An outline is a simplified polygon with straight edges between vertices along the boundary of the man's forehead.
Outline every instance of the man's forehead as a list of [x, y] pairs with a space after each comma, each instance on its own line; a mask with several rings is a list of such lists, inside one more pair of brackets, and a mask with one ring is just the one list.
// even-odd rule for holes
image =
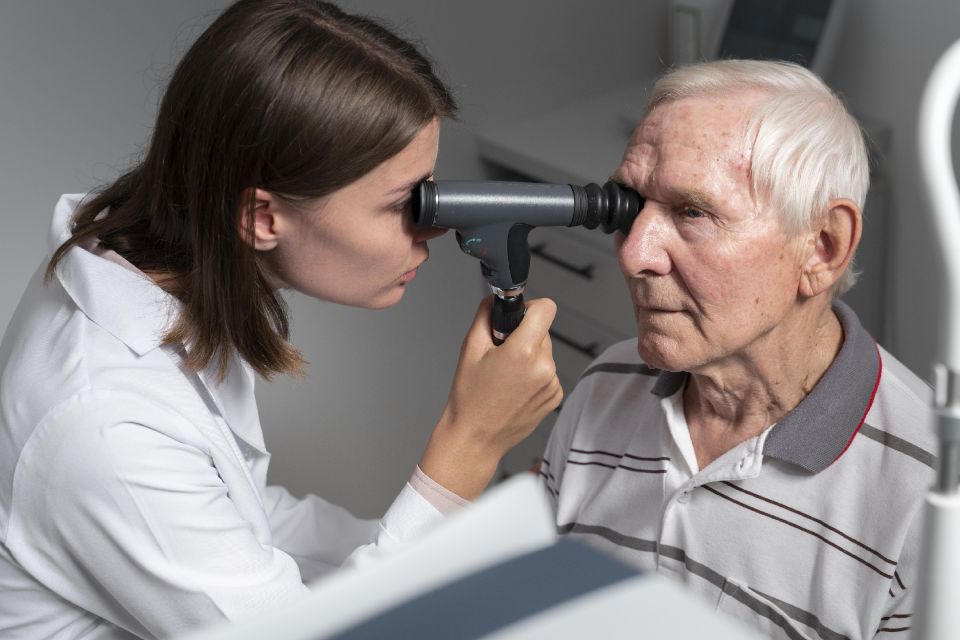
[[685, 138], [708, 140], [713, 137], [739, 142], [746, 131], [755, 101], [748, 95], [735, 95], [730, 97], [710, 96], [684, 98], [661, 104], [653, 108], [643, 120], [637, 132], [641, 137], [654, 139], [667, 137], [672, 138], [680, 134]]
[[746, 136], [750, 113], [747, 101], [724, 98], [684, 98], [656, 106], [638, 125], [628, 145], [616, 177], [622, 179], [654, 165], [667, 170], [674, 163], [703, 163], [705, 168], [710, 164], [715, 170], [721, 167], [741, 176], [748, 176], [750, 169], [750, 150]]

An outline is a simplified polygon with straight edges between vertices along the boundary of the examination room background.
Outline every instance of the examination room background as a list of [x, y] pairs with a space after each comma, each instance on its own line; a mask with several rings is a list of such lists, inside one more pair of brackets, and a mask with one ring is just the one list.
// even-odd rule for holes
[[[47, 231], [53, 207], [60, 193], [86, 191], [112, 179], [132, 161], [148, 138], [161, 88], [181, 53], [227, 2], [223, 0], [0, 0], [0, 249], [0, 327], [6, 326], [25, 284], [46, 252]], [[297, 493], [316, 492], [367, 517], [380, 514], [409, 475], [444, 404], [460, 343], [483, 291], [476, 261], [462, 257], [451, 236], [432, 242], [432, 257], [398, 307], [378, 312], [349, 309], [290, 295], [294, 339], [311, 363], [308, 378], [259, 385], [258, 396], [267, 445], [273, 453], [271, 478]], [[444, 124], [437, 177], [482, 180], [491, 170], [477, 156], [475, 131], [529, 116], [657, 74], [667, 53], [667, 0], [345, 0], [343, 7], [381, 17], [426, 47], [463, 107], [460, 121]], [[888, 229], [882, 240], [888, 275], [883, 286], [888, 310], [881, 342], [922, 377], [929, 380], [942, 278], [916, 176], [916, 120], [921, 90], [934, 61], [960, 34], [960, 2], [949, 0], [850, 0], [842, 37], [827, 81], [846, 98], [854, 111], [888, 126], [892, 135], [885, 159]], [[603, 181], [620, 159], [612, 156], [606, 166], [596, 166], [596, 180]]]

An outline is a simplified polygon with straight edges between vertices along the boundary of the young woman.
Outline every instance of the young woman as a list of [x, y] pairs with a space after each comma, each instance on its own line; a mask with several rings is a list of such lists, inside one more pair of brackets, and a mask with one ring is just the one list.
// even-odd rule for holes
[[[414, 226], [409, 209], [411, 187], [433, 174], [441, 119], [454, 114], [456, 104], [419, 51], [381, 26], [317, 0], [243, 0], [228, 8], [185, 54], [166, 91], [149, 147], [139, 165], [91, 197], [64, 196], [56, 207], [50, 237], [51, 258], [30, 284], [3, 340], [0, 389], [0, 636], [37, 639], [159, 637], [280, 605], [305, 593], [306, 582], [335, 566], [360, 563], [409, 539], [486, 487], [502, 455], [531, 431], [561, 400], [547, 331], [555, 309], [548, 300], [532, 302], [522, 326], [499, 348], [489, 340], [489, 308], [483, 303], [467, 335], [447, 405], [410, 480], [380, 522], [360, 520], [312, 495], [301, 501], [266, 483], [267, 458], [253, 392], [254, 377], [303, 373], [304, 361], [287, 339], [288, 321], [279, 290], [287, 287], [330, 302], [377, 309], [396, 304], [428, 254], [426, 242], [438, 232]], [[509, 373], [512, 385], [503, 391], [501, 381]]]

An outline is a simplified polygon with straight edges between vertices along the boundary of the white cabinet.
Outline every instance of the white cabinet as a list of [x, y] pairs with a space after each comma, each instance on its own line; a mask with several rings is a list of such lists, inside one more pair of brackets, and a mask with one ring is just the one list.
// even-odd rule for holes
[[[590, 231], [582, 228], [539, 228], [530, 233], [531, 265], [528, 283], [528, 291], [540, 293], [557, 301], [559, 306], [558, 323], [564, 323], [567, 312], [577, 312], [619, 335], [628, 336], [635, 334], [635, 321], [625, 282], [617, 262], [612, 237], [599, 230]], [[583, 345], [595, 341], [592, 332], [585, 328], [569, 336]]]

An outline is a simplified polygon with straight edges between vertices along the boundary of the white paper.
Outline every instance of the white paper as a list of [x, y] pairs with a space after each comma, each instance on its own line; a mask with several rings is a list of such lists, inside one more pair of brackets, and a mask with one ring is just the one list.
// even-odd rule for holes
[[256, 620], [236, 625], [225, 625], [180, 637], [185, 640], [314, 640], [340, 632], [361, 621], [440, 586], [499, 563], [552, 545], [556, 540], [556, 531], [549, 505], [537, 478], [529, 474], [521, 474], [490, 490], [471, 506], [452, 515], [422, 539], [362, 569], [346, 570], [324, 579], [312, 586], [312, 593], [294, 605], [258, 616]]

